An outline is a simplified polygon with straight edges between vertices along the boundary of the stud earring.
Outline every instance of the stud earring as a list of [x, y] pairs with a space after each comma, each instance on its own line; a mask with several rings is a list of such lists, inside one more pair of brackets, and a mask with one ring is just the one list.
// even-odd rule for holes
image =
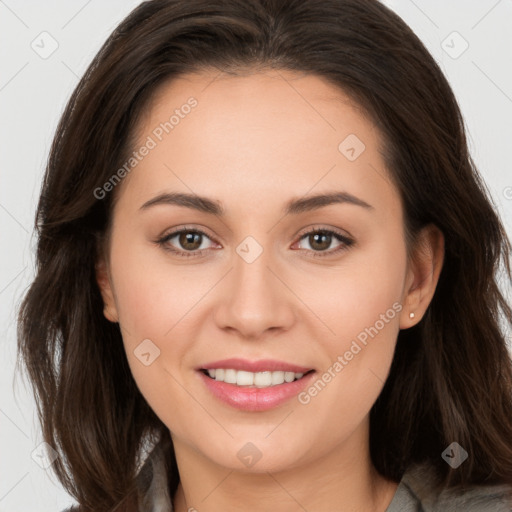
[[412, 311], [409, 315], [409, 316], [411, 319], [415, 317], [415, 315]]

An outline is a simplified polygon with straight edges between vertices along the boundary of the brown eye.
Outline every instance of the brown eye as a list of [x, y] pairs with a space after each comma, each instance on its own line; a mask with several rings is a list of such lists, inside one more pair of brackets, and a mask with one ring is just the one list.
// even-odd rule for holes
[[322, 251], [328, 249], [331, 244], [332, 240], [332, 235], [328, 234], [324, 232], [319, 232], [312, 234], [308, 235], [308, 240], [312, 249], [318, 250]]
[[202, 238], [202, 234], [196, 232], [192, 232], [182, 232], [178, 235], [178, 241], [181, 247], [187, 250], [191, 251], [199, 249], [201, 242]]
[[203, 243], [208, 240], [212, 241], [209, 236], [201, 230], [195, 229], [181, 229], [168, 234], [156, 241], [161, 246], [166, 250], [178, 256], [189, 257], [196, 256], [200, 256], [209, 249], [208, 245], [204, 246]]
[[[339, 233], [330, 230], [322, 229], [314, 229], [304, 234], [300, 239], [299, 245], [304, 240], [306, 240], [309, 247], [298, 247], [301, 249], [305, 249], [309, 252], [311, 252], [313, 256], [328, 256], [347, 249], [354, 244], [353, 240]], [[333, 249], [329, 250], [334, 240], [339, 244]]]

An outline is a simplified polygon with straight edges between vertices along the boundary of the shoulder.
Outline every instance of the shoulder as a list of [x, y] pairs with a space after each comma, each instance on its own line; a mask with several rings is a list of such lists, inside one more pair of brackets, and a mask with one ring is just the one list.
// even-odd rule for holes
[[[138, 508], [138, 512], [159, 511], [173, 512], [172, 502], [169, 494], [165, 456], [164, 452], [160, 443], [156, 442], [157, 443], [144, 450], [144, 454], [138, 464], [136, 481]], [[81, 508], [75, 504], [61, 511], [62, 512], [81, 512]]]
[[[410, 501], [419, 505], [418, 509], [410, 508], [411, 511], [440, 512], [462, 511], [467, 512], [512, 512], [512, 486], [504, 485], [475, 485], [463, 490], [457, 489], [445, 489], [438, 493], [433, 492], [435, 477], [432, 468], [427, 465], [415, 465], [408, 469], [401, 480], [399, 488], [402, 494], [407, 494]], [[388, 512], [394, 512], [391, 508]]]

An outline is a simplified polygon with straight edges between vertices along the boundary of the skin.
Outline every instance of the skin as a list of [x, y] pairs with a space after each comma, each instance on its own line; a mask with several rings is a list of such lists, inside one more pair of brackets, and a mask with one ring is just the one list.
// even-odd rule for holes
[[[411, 260], [407, 260], [401, 200], [379, 153], [381, 138], [375, 126], [340, 89], [317, 77], [291, 71], [259, 71], [242, 77], [205, 71], [174, 80], [159, 90], [139, 127], [139, 147], [159, 124], [193, 95], [199, 104], [131, 171], [114, 193], [118, 194], [106, 256], [98, 261], [97, 279], [103, 295], [106, 318], [120, 324], [130, 368], [142, 394], [172, 434], [181, 480], [173, 499], [176, 512], [194, 507], [199, 512], [244, 510], [285, 512], [295, 510], [385, 511], [398, 486], [377, 473], [369, 456], [369, 412], [383, 387], [391, 365], [398, 332], [419, 322], [434, 294], [444, 257], [444, 238], [438, 229], [429, 225], [421, 232]], [[211, 396], [195, 370], [198, 365], [229, 357], [282, 360], [316, 369], [321, 376], [366, 328], [373, 325], [396, 302], [402, 307], [350, 362], [306, 405], [294, 398], [270, 411], [248, 412], [232, 408]], [[283, 207], [291, 199], [334, 190], [348, 192], [370, 204], [373, 210], [347, 203], [330, 205], [311, 211], [283, 216]], [[227, 211], [224, 217], [164, 203], [140, 210], [142, 204], [164, 192], [192, 193], [218, 200]], [[191, 250], [204, 249], [203, 255], [188, 258], [177, 256], [154, 241], [178, 227], [200, 228], [208, 233]], [[342, 244], [334, 237], [320, 245], [304, 234], [312, 228], [335, 230], [356, 241], [353, 245], [334, 254]], [[367, 148], [352, 162], [337, 147], [350, 134], [356, 134]], [[235, 251], [248, 235], [254, 238], [264, 251], [250, 264]], [[160, 349], [160, 356], [146, 367], [133, 352], [147, 338]], [[262, 457], [252, 467], [245, 467], [236, 454], [249, 441], [257, 447]], [[167, 245], [186, 252], [177, 235]]]

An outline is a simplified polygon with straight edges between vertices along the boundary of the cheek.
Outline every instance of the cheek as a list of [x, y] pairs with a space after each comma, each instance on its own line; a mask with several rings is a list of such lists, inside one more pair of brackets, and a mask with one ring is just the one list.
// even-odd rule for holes
[[171, 265], [162, 264], [162, 258], [158, 265], [151, 259], [156, 251], [142, 246], [112, 243], [111, 256], [112, 277], [115, 287], [116, 302], [125, 350], [132, 375], [139, 389], [151, 408], [165, 424], [173, 424], [168, 412], [177, 408], [181, 411], [187, 411], [191, 406], [189, 398], [178, 383], [181, 380], [176, 362], [182, 361], [186, 353], [187, 343], [184, 333], [190, 328], [188, 312], [199, 299], [202, 291], [191, 288], [190, 281], [179, 269], [173, 269]]
[[[187, 359], [187, 353], [192, 339], [200, 324], [195, 315], [200, 310], [196, 307], [216, 282], [218, 277], [199, 272], [197, 265], [178, 265], [172, 262], [165, 252], [144, 242], [132, 242], [129, 233], [118, 232], [112, 241], [110, 260], [118, 313], [126, 354], [134, 377], [141, 391], [149, 402], [156, 401], [165, 404], [181, 393], [179, 386], [173, 387], [175, 382], [171, 377]], [[143, 364], [153, 360], [149, 366]]]
[[322, 288], [318, 287], [318, 276], [310, 277], [310, 286], [316, 280], [315, 289], [320, 291], [311, 295], [312, 302], [308, 303], [329, 329], [319, 343], [329, 359], [322, 370], [313, 389], [306, 390], [302, 403], [310, 402], [317, 415], [326, 414], [324, 421], [334, 421], [338, 425], [350, 423], [354, 428], [368, 413], [381, 391], [389, 371], [399, 330], [399, 319], [402, 308], [401, 297], [406, 261], [405, 249], [399, 237], [395, 240], [383, 238], [362, 251], [342, 268], [326, 277]]
[[117, 246], [113, 244], [111, 253], [112, 273], [120, 322], [129, 334], [135, 332], [138, 336], [162, 338], [173, 328], [205, 293], [207, 284], [194, 278], [194, 268], [190, 267], [172, 265], [160, 249], [149, 246], [144, 243], [130, 245], [120, 236]]
[[[382, 236], [373, 240], [364, 247], [346, 256], [339, 266], [330, 268], [325, 272], [305, 273], [301, 281], [303, 288], [301, 292], [311, 309], [322, 321], [327, 328], [327, 339], [332, 339], [332, 347], [341, 350], [350, 346], [350, 340], [355, 339], [357, 335], [378, 322], [377, 327], [383, 331], [381, 338], [396, 334], [399, 320], [406, 263], [405, 245], [400, 237]], [[382, 327], [381, 315], [384, 315], [385, 328]], [[388, 329], [390, 325], [397, 328]]]

